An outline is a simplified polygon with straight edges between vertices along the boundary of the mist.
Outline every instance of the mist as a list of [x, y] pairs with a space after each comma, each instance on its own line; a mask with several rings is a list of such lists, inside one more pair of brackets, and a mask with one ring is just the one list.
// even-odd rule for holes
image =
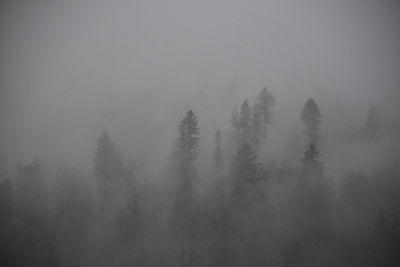
[[64, 1], [5, 1], [0, 6], [1, 57], [0, 82], [0, 171], [1, 233], [7, 237], [0, 245], [0, 261], [12, 266], [328, 266], [395, 266], [400, 262], [393, 252], [400, 247], [399, 203], [400, 125], [400, 33], [399, 24], [400, 6], [394, 1], [312, 1], [178, 1]]

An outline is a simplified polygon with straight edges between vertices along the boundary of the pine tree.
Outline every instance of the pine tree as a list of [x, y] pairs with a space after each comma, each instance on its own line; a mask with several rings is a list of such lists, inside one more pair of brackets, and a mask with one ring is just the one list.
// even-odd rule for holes
[[175, 146], [176, 168], [175, 173], [178, 179], [178, 184], [176, 189], [175, 200], [171, 218], [175, 227], [181, 230], [188, 227], [188, 221], [193, 208], [193, 195], [194, 191], [192, 182], [196, 175], [194, 163], [197, 158], [198, 154], [199, 129], [198, 128], [197, 118], [194, 113], [190, 109], [178, 127], [178, 137]]
[[303, 176], [316, 177], [322, 177], [323, 175], [323, 165], [320, 161], [320, 155], [314, 143], [310, 143], [309, 146], [308, 150], [304, 153], [304, 156], [301, 161], [302, 163], [302, 172]]
[[260, 127], [258, 135], [263, 138], [265, 139], [267, 135], [267, 130], [269, 125], [273, 123], [273, 115], [274, 115], [271, 109], [275, 104], [275, 98], [273, 94], [269, 91], [268, 91], [267, 87], [264, 87], [257, 97], [256, 102], [253, 109], [254, 111], [257, 115], [253, 115], [256, 117], [260, 117], [256, 119], [258, 120], [259, 118], [260, 122]]
[[[197, 118], [192, 110], [187, 112], [185, 118], [181, 122], [178, 128], [178, 138], [176, 144], [176, 148], [180, 159], [185, 165], [189, 166], [193, 164], [196, 159], [198, 155], [198, 143], [199, 139], [198, 135], [199, 131], [197, 123]], [[185, 172], [184, 175], [188, 175]]]
[[232, 200], [235, 206], [242, 208], [246, 207], [249, 203], [250, 199], [251, 187], [258, 183], [262, 178], [263, 172], [261, 166], [257, 161], [257, 157], [256, 155], [248, 144], [243, 144], [235, 157], [233, 161], [231, 172], [231, 184], [232, 188], [231, 194]]
[[95, 174], [97, 181], [101, 202], [103, 207], [108, 202], [117, 197], [120, 193], [122, 186], [123, 167], [120, 156], [115, 145], [111, 141], [108, 133], [104, 132], [101, 136], [97, 141], [97, 146], [95, 156]]
[[333, 231], [331, 222], [332, 200], [332, 193], [328, 180], [324, 179], [323, 165], [320, 159], [320, 155], [315, 145], [311, 142], [301, 161], [302, 164], [301, 175], [297, 181], [293, 194], [292, 205], [296, 209], [293, 220], [297, 228], [300, 235], [300, 240], [307, 241], [305, 244], [308, 250], [314, 249], [318, 249], [323, 253], [329, 253], [333, 239]]
[[127, 181], [126, 185], [127, 185], [126, 205], [121, 211], [118, 217], [116, 229], [118, 233], [120, 241], [125, 244], [138, 243], [142, 238], [142, 231], [143, 229], [141, 212], [140, 197], [135, 177], [135, 169], [133, 163], [128, 170], [126, 176]]
[[238, 104], [236, 103], [231, 113], [231, 116], [230, 121], [232, 129], [233, 135], [233, 141], [236, 146], [239, 142], [240, 138], [240, 132], [239, 119]]
[[43, 172], [43, 168], [40, 162], [36, 159], [29, 164], [19, 165], [17, 169], [16, 186], [16, 194], [19, 205], [19, 209], [24, 213], [28, 214], [32, 216], [40, 216], [47, 213], [49, 207], [48, 204], [48, 198], [47, 186], [45, 178]]
[[256, 152], [257, 152], [261, 139], [265, 137], [264, 133], [266, 132], [266, 131], [262, 114], [259, 109], [259, 107], [256, 102], [253, 106], [252, 111], [252, 119], [251, 138], [251, 142], [252, 146]]
[[57, 229], [57, 258], [58, 266], [76, 266], [82, 263], [89, 240], [93, 211], [91, 193], [89, 185], [84, 182], [84, 175], [79, 171], [68, 165], [64, 165], [56, 172], [55, 188], [56, 204], [55, 221]]
[[247, 98], [242, 104], [240, 110], [238, 125], [239, 129], [239, 147], [246, 143], [251, 145], [252, 135], [252, 111], [250, 107]]
[[308, 138], [308, 142], [313, 143], [318, 146], [320, 140], [321, 118], [322, 117], [319, 108], [315, 102], [311, 97], [310, 99], [308, 99], [303, 108], [300, 115], [301, 119], [303, 122], [307, 138]]
[[54, 246], [55, 238], [54, 227], [50, 211], [48, 190], [42, 166], [36, 158], [32, 163], [18, 166], [16, 180], [16, 197], [17, 207], [16, 212], [18, 224], [18, 242], [15, 244], [18, 248], [18, 254], [16, 258], [16, 266], [55, 266], [55, 260]]
[[218, 206], [220, 202], [225, 200], [226, 194], [226, 182], [224, 178], [223, 169], [223, 159], [222, 142], [222, 138], [219, 130], [216, 132], [215, 141], [214, 153], [213, 164], [213, 174], [215, 179], [213, 187], [211, 191], [212, 191], [211, 198], [215, 200], [213, 204], [214, 205]]
[[217, 131], [215, 137], [215, 142], [213, 160], [213, 166], [216, 172], [220, 172], [223, 166], [223, 158], [222, 143], [222, 139], [220, 131]]
[[176, 240], [178, 240], [179, 256], [182, 266], [185, 266], [189, 264], [194, 254], [194, 249], [190, 246], [192, 238], [194, 238], [195, 232], [195, 204], [193, 183], [196, 173], [194, 164], [198, 154], [199, 129], [198, 128], [197, 118], [191, 109], [182, 121], [178, 127], [178, 137], [175, 146], [175, 150], [174, 154], [176, 158], [176, 174], [178, 178], [178, 183], [175, 194], [175, 197], [169, 221], [170, 225], [171, 233]]

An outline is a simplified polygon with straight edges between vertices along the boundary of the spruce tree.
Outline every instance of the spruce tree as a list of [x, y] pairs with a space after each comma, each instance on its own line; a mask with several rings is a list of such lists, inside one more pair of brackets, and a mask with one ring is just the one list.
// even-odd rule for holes
[[196, 159], [198, 154], [198, 142], [199, 138], [198, 135], [199, 131], [197, 123], [197, 118], [192, 110], [187, 112], [187, 113], [184, 119], [183, 119], [178, 127], [178, 138], [176, 143], [176, 147], [179, 156], [183, 163], [188, 165], [192, 165]]
[[238, 104], [236, 102], [234, 109], [232, 110], [230, 122], [234, 133], [235, 141], [238, 142], [239, 140], [240, 133], [239, 120], [238, 108]]
[[198, 154], [199, 129], [198, 128], [197, 118], [192, 110], [189, 110], [178, 127], [178, 137], [175, 146], [175, 150], [174, 154], [176, 158], [176, 173], [178, 180], [178, 184], [176, 189], [174, 201], [170, 217], [170, 227], [172, 235], [180, 242], [178, 244], [180, 261], [182, 266], [188, 265], [194, 252], [194, 249], [188, 246], [191, 244], [190, 240], [195, 236], [195, 212], [193, 180], [196, 174], [194, 164]]
[[118, 196], [122, 192], [120, 192], [122, 185], [123, 168], [121, 159], [116, 147], [110, 139], [108, 133], [104, 132], [101, 137], [97, 139], [97, 144], [95, 156], [95, 176], [97, 180], [97, 183], [102, 207], [111, 201], [110, 200]]
[[265, 137], [264, 133], [266, 132], [266, 131], [262, 114], [259, 109], [259, 107], [256, 102], [253, 106], [252, 111], [252, 118], [251, 137], [251, 141], [250, 139], [253, 149], [254, 147], [255, 152], [257, 152], [261, 139]]
[[304, 156], [301, 161], [302, 165], [302, 173], [304, 176], [317, 177], [322, 177], [323, 175], [323, 165], [320, 160], [320, 155], [314, 143], [309, 143], [309, 147], [305, 153], [304, 152]]
[[222, 139], [220, 131], [217, 131], [215, 137], [214, 153], [213, 158], [213, 166], [216, 172], [220, 172], [223, 166], [223, 158], [222, 143]]
[[17, 228], [18, 236], [15, 246], [19, 248], [15, 266], [54, 266], [56, 257], [54, 249], [55, 236], [52, 215], [50, 211], [48, 190], [42, 166], [38, 160], [34, 160], [31, 164], [18, 165], [17, 176], [15, 179], [16, 185], [16, 213], [18, 224]]
[[56, 207], [55, 216], [57, 243], [56, 249], [58, 266], [78, 266], [84, 259], [91, 230], [93, 214], [91, 192], [88, 185], [84, 181], [84, 174], [69, 165], [65, 164], [59, 168], [56, 174], [55, 185]]
[[133, 163], [126, 173], [126, 187], [126, 202], [125, 206], [121, 211], [117, 219], [117, 225], [116, 229], [118, 233], [119, 239], [122, 244], [128, 245], [137, 244], [141, 241], [143, 228], [142, 221], [140, 201], [140, 195], [138, 190], [136, 181], [135, 176], [135, 171]]
[[249, 104], [247, 98], [242, 104], [240, 109], [238, 125], [239, 129], [239, 146], [240, 148], [244, 143], [251, 144], [252, 136], [252, 111]]
[[264, 139], [265, 139], [267, 135], [268, 126], [273, 123], [273, 115], [272, 108], [275, 104], [275, 98], [273, 94], [269, 91], [268, 91], [267, 87], [264, 87], [257, 97], [253, 110], [255, 111], [252, 111], [258, 115], [254, 115], [254, 117], [258, 120], [260, 120], [260, 123], [259, 132], [256, 134]]
[[175, 173], [178, 179], [178, 182], [176, 190], [174, 207], [172, 216], [176, 227], [187, 227], [186, 223], [189, 215], [191, 212], [193, 201], [193, 180], [196, 176], [194, 163], [198, 155], [199, 128], [198, 127], [197, 118], [191, 109], [190, 109], [178, 127], [178, 137], [175, 144], [176, 169]]
[[318, 248], [324, 253], [324, 251], [329, 251], [333, 235], [331, 222], [332, 200], [332, 194], [328, 179], [324, 179], [323, 165], [320, 159], [320, 155], [315, 145], [311, 142], [301, 161], [302, 165], [301, 176], [298, 182], [293, 195], [294, 204], [296, 208], [295, 218], [294, 220], [299, 230], [303, 236], [302, 239], [308, 240], [308, 249]]
[[248, 144], [243, 144], [233, 160], [231, 172], [231, 194], [232, 200], [234, 205], [239, 208], [243, 208], [247, 206], [250, 201], [249, 197], [251, 192], [252, 187], [262, 179], [263, 172], [261, 166], [257, 161], [257, 157], [256, 155]]
[[308, 139], [308, 143], [314, 143], [314, 145], [318, 145], [320, 140], [321, 118], [322, 117], [319, 108], [315, 102], [312, 98], [309, 98], [302, 109], [300, 117], [303, 122], [305, 130], [306, 135]]

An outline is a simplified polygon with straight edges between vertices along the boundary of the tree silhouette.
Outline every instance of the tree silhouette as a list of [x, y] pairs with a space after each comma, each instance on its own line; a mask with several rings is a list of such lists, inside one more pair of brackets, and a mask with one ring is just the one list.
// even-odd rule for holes
[[98, 188], [102, 205], [104, 207], [105, 205], [110, 203], [111, 199], [116, 197], [120, 192], [122, 184], [123, 168], [121, 160], [116, 147], [112, 142], [109, 137], [108, 133], [104, 132], [97, 140], [97, 144], [95, 156], [95, 174], [97, 181]]
[[320, 177], [324, 176], [323, 175], [323, 165], [320, 161], [320, 155], [314, 143], [310, 143], [309, 146], [308, 150], [304, 153], [304, 156], [301, 161], [302, 165], [302, 172], [303, 176]]
[[214, 169], [218, 172], [220, 172], [223, 166], [223, 158], [222, 143], [222, 139], [220, 131], [217, 131], [215, 135], [214, 153], [213, 156], [213, 165]]
[[273, 123], [273, 115], [272, 108], [275, 104], [275, 98], [273, 94], [269, 91], [268, 91], [267, 87], [264, 87], [261, 91], [256, 99], [255, 106], [254, 104], [253, 112], [258, 115], [253, 116], [261, 121], [259, 131], [259, 136], [265, 139], [267, 135], [268, 126]]
[[239, 147], [246, 143], [247, 144], [251, 144], [252, 138], [252, 111], [250, 107], [247, 98], [242, 104], [240, 109], [238, 125], [239, 129]]
[[307, 138], [308, 138], [308, 142], [311, 142], [318, 146], [320, 140], [321, 116], [322, 118], [319, 108], [315, 102], [312, 98], [311, 98], [306, 101], [306, 102], [301, 112], [301, 113], [300, 117], [303, 122]]
[[257, 157], [251, 148], [248, 144], [243, 144], [233, 160], [231, 172], [231, 183], [232, 189], [231, 194], [232, 200], [235, 206], [239, 208], [244, 207], [248, 205], [250, 200], [249, 198], [249, 194], [251, 191], [251, 187], [253, 186], [262, 179], [262, 174], [263, 174], [261, 166], [257, 161]]
[[83, 173], [66, 164], [57, 169], [55, 185], [56, 205], [55, 219], [57, 230], [57, 258], [58, 266], [76, 266], [83, 262], [88, 243], [93, 215], [93, 210], [91, 192], [87, 183], [85, 183]]
[[[187, 112], [185, 118], [181, 122], [178, 128], [178, 138], [176, 143], [176, 147], [178, 154], [179, 158], [184, 165], [191, 166], [197, 158], [198, 154], [198, 143], [199, 139], [198, 134], [199, 132], [197, 118], [192, 110]], [[189, 173], [182, 173], [183, 176], [187, 176]]]
[[42, 165], [36, 158], [34, 161], [28, 164], [19, 165], [17, 170], [16, 185], [17, 219], [19, 228], [17, 229], [18, 233], [16, 246], [20, 248], [16, 261], [16, 266], [54, 266], [56, 257], [54, 249], [55, 236], [54, 233], [54, 225], [51, 219], [48, 190]]
[[239, 143], [240, 135], [239, 117], [238, 106], [238, 104], [236, 103], [233, 110], [232, 109], [231, 116], [230, 120], [231, 126], [233, 130], [235, 141], [237, 143]]
[[176, 174], [178, 178], [178, 184], [176, 189], [174, 201], [170, 217], [170, 222], [171, 232], [175, 238], [179, 240], [180, 253], [179, 257], [182, 265], [186, 265], [193, 261], [194, 249], [189, 247], [190, 241], [195, 236], [195, 212], [193, 180], [196, 174], [194, 164], [198, 154], [199, 129], [198, 126], [197, 118], [192, 110], [188, 111], [178, 127], [178, 137], [175, 146], [175, 153], [177, 164]]

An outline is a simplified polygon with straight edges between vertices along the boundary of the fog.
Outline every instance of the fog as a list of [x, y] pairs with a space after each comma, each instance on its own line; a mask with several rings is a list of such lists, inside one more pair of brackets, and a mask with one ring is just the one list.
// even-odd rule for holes
[[[400, 137], [400, 31], [399, 24], [400, 6], [394, 1], [323, 0], [215, 1], [93, 1], [22, 0], [18, 1], [4, 1], [0, 6], [1, 57], [0, 84], [0, 183], [12, 180], [15, 202], [20, 201], [18, 176], [42, 176], [27, 172], [40, 169], [48, 187], [48, 217], [57, 217], [57, 201], [64, 189], [57, 189], [60, 177], [84, 177], [92, 196], [91, 213], [87, 215], [97, 230], [92, 230], [75, 263], [65, 260], [63, 252], [54, 252], [54, 260], [48, 266], [112, 266], [108, 259], [95, 258], [107, 249], [95, 246], [96, 240], [102, 240], [105, 245], [116, 244], [122, 251], [110, 251], [110, 258], [133, 249], [135, 256], [124, 256], [113, 265], [158, 266], [230, 266], [243, 264], [243, 257], [236, 261], [232, 255], [253, 255], [255, 260], [248, 259], [246, 266], [365, 266], [365, 256], [353, 261], [339, 257], [360, 246], [340, 238], [343, 232], [352, 233], [352, 216], [342, 218], [337, 214], [346, 214], [343, 184], [353, 182], [367, 200], [361, 204], [355, 200], [356, 211], [362, 209], [377, 196], [365, 191], [364, 176], [371, 180], [370, 191], [379, 177], [385, 181], [379, 188], [399, 190]], [[231, 113], [236, 106], [240, 114], [243, 101], [248, 99], [253, 115], [257, 113], [254, 104], [265, 86], [275, 100], [270, 106], [273, 117], [263, 138], [249, 146], [266, 174], [259, 187], [268, 197], [265, 206], [246, 207], [254, 214], [260, 211], [273, 226], [248, 226], [266, 233], [276, 228], [275, 240], [295, 238], [306, 250], [303, 260], [281, 261], [279, 248], [271, 248], [272, 241], [254, 241], [248, 233], [241, 240], [251, 240], [248, 246], [235, 244], [232, 238], [230, 249], [223, 261], [215, 261], [204, 242], [186, 241], [197, 256], [184, 251], [180, 262], [166, 251], [166, 241], [180, 234], [169, 234], [167, 219], [174, 215], [174, 191], [180, 176], [176, 144], [180, 141], [178, 126], [191, 109], [198, 120], [199, 140], [196, 155], [194, 191], [198, 192], [194, 198], [202, 218], [210, 216], [207, 199], [220, 175], [229, 182], [235, 175], [235, 154], [239, 157], [242, 145], [249, 142], [236, 135]], [[336, 237], [325, 242], [350, 244], [347, 250], [337, 252], [334, 262], [323, 250], [310, 260], [310, 249], [297, 233], [307, 233], [303, 228], [291, 227], [296, 213], [290, 204], [292, 185], [290, 179], [308, 176], [303, 173], [305, 152], [312, 150], [310, 143], [315, 143], [323, 166], [323, 176], [333, 197], [327, 210], [335, 214], [330, 222]], [[123, 246], [109, 236], [102, 236], [99, 229], [112, 229], [113, 218], [118, 218], [122, 203], [131, 199], [130, 191], [111, 191], [106, 194], [116, 194], [118, 199], [104, 205], [99, 187], [99, 165], [95, 159], [102, 133], [107, 134], [125, 172], [132, 164], [135, 174], [127, 175], [138, 184], [132, 186], [141, 199], [141, 220], [156, 228], [140, 229], [148, 254], [139, 256], [138, 243]], [[301, 113], [309, 99], [315, 100], [321, 115], [317, 139], [307, 138], [307, 119], [301, 120]], [[399, 216], [398, 199], [389, 197], [383, 206], [378, 204], [362, 213], [367, 228], [374, 224], [376, 215], [383, 210], [386, 216]], [[215, 131], [221, 131], [224, 163], [220, 173], [215, 174]], [[375, 263], [379, 266], [396, 266], [388, 251], [400, 243], [396, 238]], [[57, 231], [69, 227], [55, 224], [53, 235], [62, 249], [65, 244]], [[258, 261], [261, 249], [268, 251], [268, 261]], [[235, 203], [231, 211], [239, 217], [245, 216]], [[20, 214], [25, 204], [17, 204], [16, 213]], [[151, 254], [160, 262], [147, 260]], [[48, 265], [39, 259], [36, 266]], [[367, 255], [369, 247], [358, 254]], [[151, 190], [142, 184], [151, 184]], [[19, 255], [15, 248], [12, 255]], [[14, 266], [26, 266], [20, 262]]]

